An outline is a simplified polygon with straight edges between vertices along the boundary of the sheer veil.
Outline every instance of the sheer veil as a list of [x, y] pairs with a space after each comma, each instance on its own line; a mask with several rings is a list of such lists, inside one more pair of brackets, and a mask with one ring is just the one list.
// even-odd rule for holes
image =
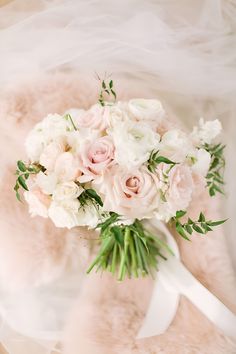
[[235, 156], [236, 126], [235, 116], [236, 110], [235, 96], [236, 90], [236, 4], [234, 0], [118, 0], [34, 0], [30, 1], [20, 0], [6, 1], [4, 6], [0, 7], [0, 92], [8, 90], [26, 80], [50, 73], [61, 71], [78, 71], [92, 76], [95, 71], [114, 73], [115, 77], [124, 79], [147, 88], [149, 94], [163, 97], [179, 117], [190, 126], [202, 116], [211, 119], [220, 118], [223, 123], [227, 145], [227, 167], [226, 172], [228, 199], [226, 203], [227, 210], [225, 214], [231, 219], [226, 225], [228, 242], [236, 268], [236, 241], [234, 235], [236, 226], [234, 214], [236, 210], [235, 196], [236, 192], [235, 176], [236, 166]]

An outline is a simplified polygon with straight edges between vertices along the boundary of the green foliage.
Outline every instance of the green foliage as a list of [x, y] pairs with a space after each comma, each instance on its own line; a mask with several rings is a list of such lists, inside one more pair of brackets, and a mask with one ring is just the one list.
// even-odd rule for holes
[[148, 161], [148, 168], [150, 172], [154, 173], [158, 164], [163, 163], [170, 165], [170, 169], [175, 165], [178, 163], [174, 162], [163, 156], [158, 155], [159, 153], [159, 151], [152, 151], [152, 152]]
[[116, 101], [117, 96], [115, 91], [114, 90], [114, 85], [113, 80], [109, 80], [107, 84], [107, 80], [105, 77], [103, 80], [97, 75], [98, 80], [101, 82], [101, 89], [98, 100], [102, 107], [106, 105], [105, 100], [105, 95], [110, 96], [112, 97], [114, 102]]
[[210, 167], [208, 173], [206, 177], [207, 181], [207, 187], [209, 188], [209, 192], [210, 196], [215, 196], [216, 192], [223, 194], [224, 194], [223, 188], [224, 182], [223, 176], [224, 172], [225, 162], [224, 153], [225, 145], [224, 145], [220, 143], [219, 144], [213, 145], [205, 144], [204, 146], [205, 150], [209, 152], [211, 156], [211, 162]]
[[17, 160], [17, 166], [16, 173], [15, 173], [17, 177], [14, 189], [16, 193], [16, 197], [20, 202], [21, 200], [20, 194], [19, 191], [21, 187], [24, 190], [28, 191], [27, 180], [28, 179], [30, 175], [39, 173], [43, 168], [41, 165], [32, 164], [26, 165], [23, 161], [19, 160], [18, 162]]
[[144, 276], [150, 274], [157, 270], [158, 256], [166, 259], [160, 251], [164, 248], [171, 253], [171, 251], [166, 244], [145, 230], [140, 221], [136, 219], [134, 223], [130, 225], [116, 224], [119, 220], [119, 215], [115, 213], [111, 213], [104, 222], [100, 223], [97, 227], [100, 231], [101, 247], [97, 256], [88, 269], [87, 273], [90, 273], [95, 266], [97, 270], [105, 270], [110, 271], [113, 275], [117, 275], [118, 280], [122, 281], [127, 277], [135, 277]]
[[202, 212], [200, 213], [197, 221], [193, 221], [192, 219], [188, 218], [187, 222], [182, 223], [180, 220], [182, 217], [186, 215], [186, 211], [179, 210], [181, 211], [177, 211], [175, 217], [172, 217], [171, 222], [175, 226], [176, 230], [180, 236], [181, 236], [185, 239], [190, 241], [189, 236], [190, 235], [191, 236], [193, 232], [194, 231], [200, 234], [205, 234], [213, 230], [212, 228], [219, 225], [224, 223], [227, 220], [221, 220], [217, 221], [207, 220]]
[[103, 203], [101, 198], [94, 189], [84, 189], [83, 194], [82, 192], [78, 198], [80, 202], [81, 205], [83, 206], [87, 204], [88, 202], [92, 203], [91, 202], [97, 207], [103, 207]]

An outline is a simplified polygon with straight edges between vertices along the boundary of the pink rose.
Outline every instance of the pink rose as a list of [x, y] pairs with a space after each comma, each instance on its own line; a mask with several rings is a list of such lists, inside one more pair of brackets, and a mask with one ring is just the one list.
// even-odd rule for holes
[[48, 171], [52, 171], [54, 168], [56, 160], [60, 154], [64, 152], [65, 150], [64, 145], [58, 142], [54, 141], [50, 143], [44, 148], [44, 149], [40, 157], [39, 161], [41, 165], [45, 167]]
[[96, 139], [95, 141], [86, 141], [83, 145], [80, 154], [80, 158], [81, 164], [80, 169], [84, 174], [79, 179], [80, 182], [86, 182], [91, 180], [95, 178], [99, 175], [108, 167], [113, 163], [114, 155], [114, 146], [111, 138], [107, 136]]
[[107, 126], [107, 118], [106, 118], [109, 113], [109, 108], [105, 106], [104, 107], [99, 104], [95, 104], [97, 105], [94, 105], [88, 110], [83, 113], [78, 115], [77, 120], [77, 122], [78, 126], [83, 128], [98, 129], [101, 131], [104, 130]]
[[123, 169], [116, 165], [114, 166], [104, 175], [104, 179], [102, 183], [98, 188], [104, 196], [104, 209], [116, 212], [128, 218], [139, 218], [150, 217], [153, 215], [153, 211], [158, 208], [158, 186], [159, 182], [157, 178], [145, 168], [138, 170], [130, 171]]
[[[168, 177], [166, 187], [164, 193], [166, 201], [163, 201], [160, 206], [157, 214], [158, 218], [168, 221], [171, 217], [175, 215], [177, 210], [186, 210], [192, 198], [193, 188], [193, 180], [191, 170], [187, 165], [175, 165], [168, 173]], [[169, 166], [167, 167], [160, 166], [165, 173], [169, 168]]]
[[79, 168], [78, 160], [69, 152], [63, 152], [57, 159], [55, 165], [54, 172], [60, 182], [64, 182], [73, 181], [77, 179], [81, 174], [81, 172]]
[[46, 218], [48, 217], [48, 209], [50, 205], [51, 200], [49, 196], [44, 194], [41, 190], [37, 188], [33, 188], [33, 189], [24, 193], [24, 195], [25, 199], [29, 206], [29, 213], [30, 213], [32, 217], [37, 215]]

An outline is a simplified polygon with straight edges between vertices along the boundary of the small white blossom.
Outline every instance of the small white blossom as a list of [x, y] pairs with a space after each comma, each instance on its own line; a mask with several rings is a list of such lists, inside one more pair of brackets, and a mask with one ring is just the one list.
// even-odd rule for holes
[[221, 123], [218, 119], [211, 121], [206, 121], [205, 123], [203, 118], [200, 118], [199, 122], [199, 126], [195, 127], [194, 128], [192, 133], [191, 136], [196, 145], [201, 144], [211, 144], [214, 139], [221, 133], [222, 127]]

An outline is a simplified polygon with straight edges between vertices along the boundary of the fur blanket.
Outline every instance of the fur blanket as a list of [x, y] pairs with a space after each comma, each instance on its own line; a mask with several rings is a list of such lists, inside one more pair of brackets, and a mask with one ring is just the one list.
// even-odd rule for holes
[[[87, 234], [85, 230], [71, 231], [57, 229], [47, 220], [29, 217], [26, 205], [18, 205], [13, 191], [15, 163], [17, 159], [25, 156], [23, 143], [29, 129], [38, 121], [49, 112], [63, 113], [67, 109], [73, 107], [86, 107], [97, 101], [96, 90], [93, 86], [93, 81], [74, 74], [57, 74], [49, 78], [42, 78], [37, 82], [10, 91], [1, 95], [0, 107], [1, 141], [1, 203], [0, 226], [1, 230], [0, 241], [0, 278], [4, 287], [14, 289], [26, 286], [35, 286], [52, 281], [77, 265], [78, 259], [88, 253], [85, 245], [80, 243]], [[231, 354], [236, 353], [236, 343], [226, 337], [205, 318], [189, 301], [182, 297], [175, 319], [165, 334], [147, 339], [136, 340], [135, 336], [142, 323], [151, 294], [153, 283], [151, 279], [127, 280], [120, 284], [109, 275], [92, 274], [86, 277], [82, 290], [67, 319], [62, 344], [63, 354], [195, 354]], [[207, 288], [224, 302], [231, 310], [236, 312], [236, 291], [235, 280], [225, 242], [223, 229], [219, 228], [206, 236], [193, 235], [191, 244], [176, 236], [180, 248], [182, 260], [187, 267]], [[198, 194], [192, 208], [192, 213], [198, 214], [199, 210], [203, 211], [211, 218], [219, 218], [217, 204], [214, 198], [210, 199], [204, 194]], [[136, 87], [126, 91], [121, 79], [119, 91], [121, 99], [134, 96], [148, 96], [148, 91], [143, 92]]]

